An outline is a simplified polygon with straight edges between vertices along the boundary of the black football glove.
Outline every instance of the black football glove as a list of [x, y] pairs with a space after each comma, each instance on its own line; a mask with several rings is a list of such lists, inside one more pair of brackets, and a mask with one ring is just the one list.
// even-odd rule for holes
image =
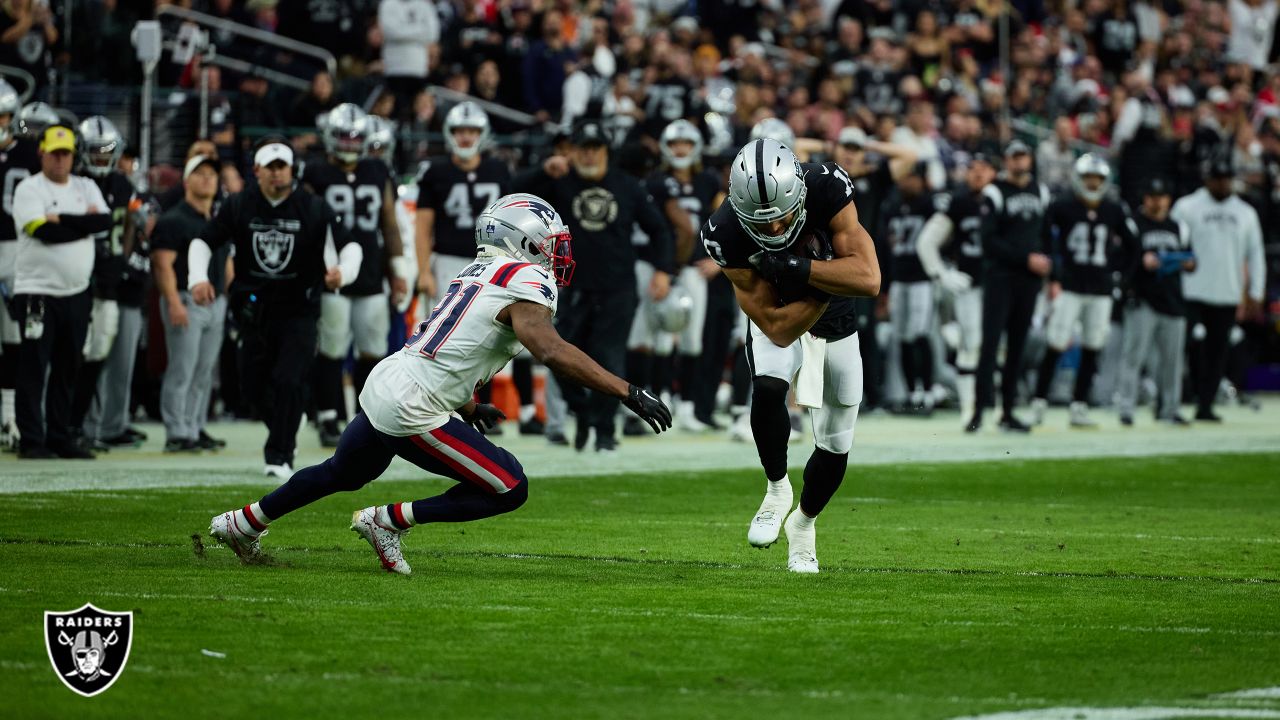
[[632, 384], [628, 387], [628, 396], [622, 403], [643, 420], [648, 423], [655, 433], [660, 433], [672, 426], [672, 417], [669, 409], [663, 402], [648, 391]]
[[760, 272], [762, 276], [776, 283], [799, 284], [803, 285], [808, 284], [812, 262], [809, 258], [799, 256], [783, 251], [768, 251], [762, 250], [749, 257], [749, 262]]
[[491, 430], [507, 417], [503, 411], [491, 404], [482, 404], [478, 403], [468, 417], [462, 418], [481, 433]]

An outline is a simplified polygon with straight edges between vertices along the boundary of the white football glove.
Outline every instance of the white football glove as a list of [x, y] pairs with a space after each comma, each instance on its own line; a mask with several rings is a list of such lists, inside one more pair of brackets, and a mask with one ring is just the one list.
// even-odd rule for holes
[[939, 274], [939, 282], [947, 291], [954, 293], [958, 293], [970, 289], [973, 285], [973, 278], [968, 274], [952, 268], [946, 268]]

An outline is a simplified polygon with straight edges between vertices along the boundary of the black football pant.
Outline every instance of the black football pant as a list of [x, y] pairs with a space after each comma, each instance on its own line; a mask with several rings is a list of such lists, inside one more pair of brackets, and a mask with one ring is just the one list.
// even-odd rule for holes
[[[1235, 324], [1237, 306], [1215, 305], [1190, 300], [1187, 304], [1188, 318], [1187, 328], [1191, 335], [1188, 345], [1191, 360], [1190, 367], [1198, 414], [1212, 411], [1215, 398], [1225, 372], [1230, 348], [1230, 333]], [[1204, 338], [1197, 340], [1193, 330], [1198, 324], [1204, 328]]]
[[[609, 372], [622, 376], [626, 362], [626, 347], [631, 323], [638, 304], [636, 294], [624, 290], [606, 291], [578, 291], [568, 290], [562, 297], [556, 320], [557, 329], [565, 340], [577, 346]], [[620, 403], [620, 399], [586, 389], [557, 376], [557, 381], [567, 405], [575, 413], [578, 423], [584, 423], [597, 430], [597, 442], [603, 438], [614, 439], [616, 428], [615, 417]], [[627, 287], [635, 287], [633, 281]]]
[[[92, 306], [91, 293], [87, 291], [66, 298], [43, 295], [16, 295], [11, 302], [24, 338], [19, 351], [16, 390], [16, 419], [23, 450], [47, 448], [56, 452], [69, 447], [73, 440], [71, 421], [72, 393], [81, 364]], [[42, 316], [43, 331], [39, 338], [28, 337], [28, 318], [31, 314]]]
[[1016, 403], [1018, 382], [1021, 374], [1023, 353], [1037, 298], [1044, 282], [1038, 277], [1025, 273], [1012, 274], [989, 274], [983, 284], [983, 307], [982, 344], [976, 375], [977, 412], [993, 404], [994, 378], [996, 359], [1002, 336], [1006, 338], [1006, 355], [1001, 375], [1002, 411], [1007, 416], [1011, 414]]
[[[708, 295], [708, 304], [703, 331], [703, 354], [698, 360], [696, 379], [693, 385], [692, 399], [695, 405], [695, 417], [701, 421], [710, 424], [713, 418], [717, 391], [721, 384], [729, 358], [732, 334], [740, 311], [732, 293], [717, 292], [715, 286], [718, 282], [714, 279]], [[682, 393], [688, 392], [682, 387]]]
[[296, 307], [265, 312], [261, 317], [247, 317], [241, 312], [242, 320], [238, 356], [242, 397], [253, 410], [253, 414], [267, 424], [268, 436], [264, 448], [264, 459], [267, 464], [292, 465], [298, 431], [304, 411], [312, 365], [317, 353], [317, 314], [300, 311]]

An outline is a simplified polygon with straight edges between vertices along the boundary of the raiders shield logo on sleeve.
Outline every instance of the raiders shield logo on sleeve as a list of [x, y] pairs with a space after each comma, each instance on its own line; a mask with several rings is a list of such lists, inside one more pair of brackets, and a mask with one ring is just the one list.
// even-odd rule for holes
[[70, 690], [90, 698], [108, 689], [118, 678], [125, 666], [131, 648], [133, 613], [105, 611], [87, 603], [77, 610], [65, 612], [45, 612], [45, 632], [46, 648], [55, 673]]

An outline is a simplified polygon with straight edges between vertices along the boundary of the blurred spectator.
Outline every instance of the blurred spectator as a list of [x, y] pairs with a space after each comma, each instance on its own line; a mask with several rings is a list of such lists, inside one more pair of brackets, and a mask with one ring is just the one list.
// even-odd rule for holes
[[319, 71], [313, 76], [310, 89], [299, 95], [292, 104], [285, 119], [288, 126], [298, 128], [316, 128], [317, 118], [330, 110], [337, 104], [334, 94], [333, 79], [327, 71]]
[[1254, 68], [1261, 69], [1267, 65], [1271, 52], [1277, 18], [1280, 8], [1276, 0], [1227, 0], [1231, 29], [1227, 53], [1229, 61], [1245, 63]]
[[1073, 127], [1069, 117], [1059, 117], [1054, 124], [1054, 133], [1040, 142], [1036, 151], [1036, 166], [1039, 179], [1057, 194], [1069, 190], [1072, 168], [1075, 158], [1075, 152], [1071, 145], [1073, 138]]
[[406, 115], [413, 99], [424, 86], [429, 72], [428, 61], [429, 47], [439, 42], [440, 24], [435, 5], [429, 0], [382, 0], [378, 7], [378, 22], [383, 40], [382, 61], [387, 85], [396, 98], [396, 107], [400, 115]]
[[32, 0], [8, 0], [0, 5], [0, 63], [24, 69], [34, 77], [37, 89], [36, 98], [42, 97], [41, 89], [49, 82], [48, 74], [51, 63], [50, 48], [58, 41], [59, 33], [54, 23], [54, 18], [47, 2], [36, 3]]
[[[542, 123], [551, 119], [561, 110], [563, 102], [563, 89], [569, 66], [576, 56], [573, 50], [567, 47], [562, 34], [563, 15], [555, 10], [550, 10], [543, 17], [541, 38], [533, 42], [523, 60], [524, 98], [526, 111], [533, 113]], [[389, 2], [402, 0], [385, 0]]]

